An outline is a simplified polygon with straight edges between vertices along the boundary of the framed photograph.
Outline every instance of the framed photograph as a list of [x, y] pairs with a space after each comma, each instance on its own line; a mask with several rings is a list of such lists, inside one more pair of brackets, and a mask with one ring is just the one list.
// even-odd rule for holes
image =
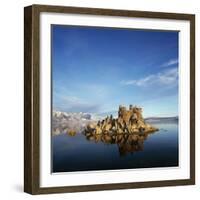
[[25, 8], [24, 13], [24, 72], [25, 80], [24, 89], [25, 93], [24, 106], [25, 113], [24, 122], [24, 191], [31, 194], [53, 193], [152, 187], [184, 185], [190, 185], [195, 183], [195, 16], [190, 14], [151, 12], [88, 8], [40, 5], [33, 5]]

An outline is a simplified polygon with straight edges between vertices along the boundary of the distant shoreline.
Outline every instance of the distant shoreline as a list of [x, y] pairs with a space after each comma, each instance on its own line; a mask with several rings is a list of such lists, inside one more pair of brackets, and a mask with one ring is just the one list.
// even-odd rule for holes
[[153, 117], [145, 118], [145, 121], [151, 123], [178, 123], [179, 120], [177, 116], [175, 117]]

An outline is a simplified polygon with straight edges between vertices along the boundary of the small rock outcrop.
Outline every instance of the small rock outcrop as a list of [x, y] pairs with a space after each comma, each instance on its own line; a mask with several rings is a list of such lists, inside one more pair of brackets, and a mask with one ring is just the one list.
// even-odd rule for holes
[[128, 110], [123, 106], [119, 106], [118, 117], [119, 118], [115, 118], [114, 119], [112, 115], [108, 117], [107, 117], [101, 121], [96, 122], [98, 123], [94, 123], [88, 124], [88, 125], [85, 129], [85, 135], [91, 137], [95, 135], [99, 135], [104, 134], [108, 135], [123, 134], [136, 134], [149, 133], [153, 132], [158, 131], [158, 129], [147, 123], [145, 121], [142, 115], [142, 108], [130, 105]]

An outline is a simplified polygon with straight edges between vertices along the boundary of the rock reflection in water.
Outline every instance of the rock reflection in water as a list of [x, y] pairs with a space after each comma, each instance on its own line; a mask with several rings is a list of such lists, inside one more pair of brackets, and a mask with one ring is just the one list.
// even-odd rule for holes
[[97, 142], [95, 143], [102, 142], [106, 144], [115, 144], [118, 146], [119, 152], [120, 155], [123, 156], [127, 155], [128, 153], [132, 153], [140, 151], [143, 151], [144, 147], [144, 142], [147, 138], [149, 134], [153, 134], [151, 133], [147, 133], [131, 134], [127, 134], [123, 133], [125, 134], [115, 134], [111, 135], [107, 134], [96, 135], [90, 134], [85, 135], [87, 140]]

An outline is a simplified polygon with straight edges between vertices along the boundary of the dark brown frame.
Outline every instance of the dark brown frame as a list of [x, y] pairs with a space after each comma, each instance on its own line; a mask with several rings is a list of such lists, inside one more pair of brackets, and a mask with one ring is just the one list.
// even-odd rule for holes
[[[90, 8], [70, 7], [56, 6], [43, 5], [33, 5], [24, 8], [24, 191], [31, 194], [63, 193], [64, 192], [74, 192], [93, 191], [104, 190], [153, 187], [185, 185], [190, 185], [195, 184], [195, 15], [189, 14], [166, 13], [156, 12], [118, 10]], [[41, 188], [39, 183], [40, 173], [39, 167], [40, 155], [39, 147], [40, 139], [39, 141], [40, 114], [40, 101], [39, 103], [40, 85], [39, 79], [40, 67], [39, 38], [40, 12], [68, 13], [115, 16], [133, 17], [163, 19], [186, 20], [190, 22], [190, 177], [189, 179], [162, 181], [139, 182], [127, 183], [119, 183], [95, 185], [75, 186], [55, 187]]]

